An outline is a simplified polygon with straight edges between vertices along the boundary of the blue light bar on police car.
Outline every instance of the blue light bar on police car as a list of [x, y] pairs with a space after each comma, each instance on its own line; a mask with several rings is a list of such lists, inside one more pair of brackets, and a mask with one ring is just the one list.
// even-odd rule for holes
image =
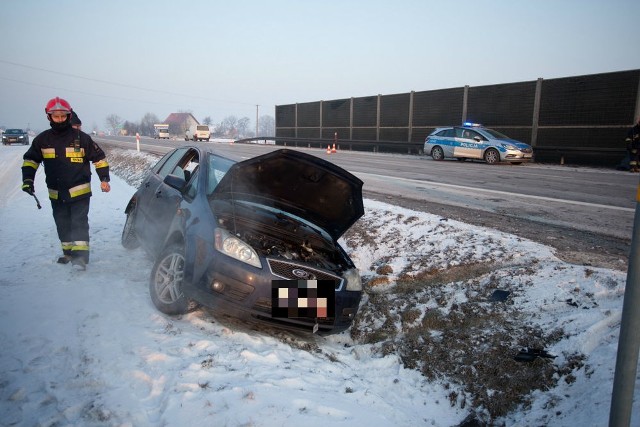
[[466, 122], [462, 124], [464, 125], [462, 126], [471, 127], [481, 127], [482, 125], [478, 123]]

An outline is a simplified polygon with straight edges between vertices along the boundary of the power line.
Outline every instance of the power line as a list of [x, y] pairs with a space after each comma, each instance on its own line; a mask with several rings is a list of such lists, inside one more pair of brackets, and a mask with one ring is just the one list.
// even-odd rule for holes
[[[50, 73], [89, 81], [127, 88], [151, 92], [198, 99], [213, 102], [232, 103], [244, 105], [254, 105], [256, 104], [236, 101], [232, 101], [208, 98], [195, 95], [191, 95], [154, 89], [114, 82], [66, 73], [18, 63], [12, 62], [13, 61], [0, 60], [0, 63], [3, 63], [24, 68]], [[95, 95], [99, 97], [103, 95]], [[5, 80], [11, 80], [6, 78], [5, 78]], [[21, 83], [30, 84], [26, 82]]]

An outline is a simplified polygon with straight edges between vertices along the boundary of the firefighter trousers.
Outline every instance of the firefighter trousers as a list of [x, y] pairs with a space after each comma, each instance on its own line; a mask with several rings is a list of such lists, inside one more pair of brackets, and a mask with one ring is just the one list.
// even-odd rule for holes
[[74, 257], [82, 257], [87, 264], [89, 261], [89, 227], [88, 218], [90, 199], [88, 197], [77, 201], [67, 202], [51, 201], [54, 219], [64, 255]]

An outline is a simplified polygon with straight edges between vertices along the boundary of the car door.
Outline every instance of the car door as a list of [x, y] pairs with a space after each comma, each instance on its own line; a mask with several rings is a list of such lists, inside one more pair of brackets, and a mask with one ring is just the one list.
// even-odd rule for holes
[[454, 150], [454, 157], [462, 158], [477, 159], [482, 158], [482, 142], [481, 144], [482, 137], [474, 130], [466, 128], [456, 128], [456, 144]]
[[151, 247], [157, 249], [163, 241], [181, 198], [180, 192], [163, 183], [163, 179], [170, 174], [175, 174], [187, 155], [188, 147], [177, 149], [166, 157], [165, 161], [158, 164], [141, 184], [144, 189], [139, 198], [139, 211], [140, 215], [136, 223], [136, 229], [141, 230]]

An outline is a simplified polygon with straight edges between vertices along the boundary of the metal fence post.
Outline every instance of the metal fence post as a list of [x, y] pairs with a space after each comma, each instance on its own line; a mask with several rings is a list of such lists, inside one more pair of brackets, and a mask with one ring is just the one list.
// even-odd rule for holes
[[640, 183], [636, 195], [636, 206], [633, 231], [623, 306], [618, 346], [611, 404], [609, 422], [609, 427], [628, 427], [630, 423], [640, 344], [640, 311], [638, 307], [640, 300], [640, 212], [638, 208], [640, 203]]
[[531, 146], [536, 148], [537, 142], [537, 138], [539, 122], [539, 117], [541, 101], [541, 92], [542, 88], [543, 80], [542, 78], [538, 78], [536, 84], [535, 93], [532, 122], [531, 141]]

